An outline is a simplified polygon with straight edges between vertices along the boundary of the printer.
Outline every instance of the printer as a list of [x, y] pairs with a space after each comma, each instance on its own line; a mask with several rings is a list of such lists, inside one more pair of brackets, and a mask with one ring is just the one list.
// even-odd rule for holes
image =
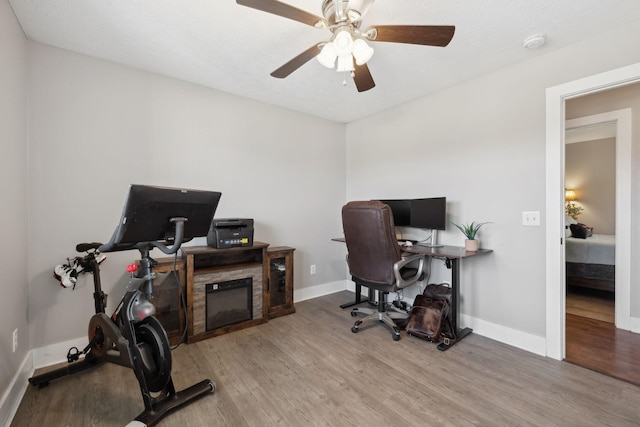
[[230, 218], [224, 219], [216, 219], [214, 218], [207, 236], [207, 245], [214, 248], [222, 249], [236, 247], [245, 247], [253, 245], [254, 223], [253, 219]]

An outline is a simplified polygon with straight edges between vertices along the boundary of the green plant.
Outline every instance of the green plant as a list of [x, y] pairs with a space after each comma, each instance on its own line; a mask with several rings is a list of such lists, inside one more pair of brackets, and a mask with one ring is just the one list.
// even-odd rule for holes
[[570, 216], [571, 217], [575, 220], [577, 220], [583, 209], [582, 207], [576, 205], [576, 204], [569, 202], [566, 206], [565, 211], [566, 215]]
[[459, 224], [451, 223], [457, 228], [465, 235], [468, 240], [474, 240], [477, 233], [482, 226], [490, 223], [488, 222], [478, 223], [472, 222], [468, 224], [457, 225]]

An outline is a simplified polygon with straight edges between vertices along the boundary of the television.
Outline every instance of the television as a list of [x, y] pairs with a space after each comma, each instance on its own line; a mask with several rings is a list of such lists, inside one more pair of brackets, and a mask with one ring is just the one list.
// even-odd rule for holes
[[175, 234], [175, 225], [171, 218], [181, 217], [188, 218], [184, 225], [183, 242], [207, 235], [221, 196], [221, 192], [140, 185], [131, 185], [123, 210], [120, 221], [109, 244], [111, 251], [129, 249], [139, 243], [146, 242], [172, 242]]
[[435, 247], [443, 246], [437, 244], [437, 230], [446, 230], [446, 197], [438, 197], [434, 198], [408, 199], [380, 200], [391, 208], [394, 218], [394, 225], [431, 230], [431, 244], [420, 244], [424, 246]]

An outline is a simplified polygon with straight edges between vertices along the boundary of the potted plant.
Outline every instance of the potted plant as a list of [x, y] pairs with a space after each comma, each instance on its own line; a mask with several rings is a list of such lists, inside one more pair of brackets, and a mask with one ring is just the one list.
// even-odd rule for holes
[[464, 234], [466, 238], [465, 243], [465, 249], [468, 251], [478, 251], [479, 247], [479, 242], [476, 238], [476, 235], [481, 227], [489, 222], [478, 223], [470, 222], [472, 223], [459, 225], [454, 223], [452, 224], [456, 227]]
[[572, 218], [577, 221], [579, 216], [583, 210], [583, 208], [571, 202], [568, 202], [565, 208], [565, 213]]

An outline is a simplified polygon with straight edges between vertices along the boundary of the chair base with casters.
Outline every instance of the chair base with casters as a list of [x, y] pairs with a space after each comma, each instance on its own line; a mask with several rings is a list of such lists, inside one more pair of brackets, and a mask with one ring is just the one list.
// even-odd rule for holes
[[361, 324], [376, 320], [389, 326], [392, 330], [392, 337], [394, 341], [400, 340], [400, 329], [394, 320], [404, 319], [408, 319], [408, 313], [396, 307], [392, 304], [387, 304], [387, 293], [378, 290], [378, 299], [377, 310], [375, 309], [363, 307], [354, 307], [351, 312], [351, 316], [355, 317], [360, 313], [366, 314], [366, 317], [360, 319], [355, 322], [351, 329], [352, 333], [357, 333]]

